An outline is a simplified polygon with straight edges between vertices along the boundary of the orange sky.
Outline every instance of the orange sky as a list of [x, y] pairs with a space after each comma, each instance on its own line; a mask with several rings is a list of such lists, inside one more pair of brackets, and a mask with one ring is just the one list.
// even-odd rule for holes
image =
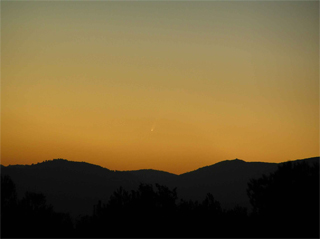
[[246, 161], [280, 162], [319, 155], [319, 2], [169, 2], [76, 2], [1, 1], [1, 164], [29, 164], [57, 158], [94, 163], [113, 170], [132, 170], [144, 168], [158, 169], [178, 174], [228, 159], [240, 158]]

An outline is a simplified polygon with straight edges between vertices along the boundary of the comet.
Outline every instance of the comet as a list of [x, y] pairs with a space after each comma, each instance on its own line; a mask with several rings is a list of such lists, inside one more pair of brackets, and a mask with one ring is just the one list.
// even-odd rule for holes
[[155, 128], [156, 122], [154, 122], [151, 128], [151, 132], [153, 132]]

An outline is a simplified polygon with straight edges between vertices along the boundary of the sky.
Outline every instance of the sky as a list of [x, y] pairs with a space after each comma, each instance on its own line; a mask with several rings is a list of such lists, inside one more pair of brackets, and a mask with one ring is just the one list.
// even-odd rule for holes
[[319, 1], [306, 2], [298, 1], [277, 2], [231, 1], [152, 1], [119, 2], [107, 1], [1, 1], [1, 165], [30, 164], [58, 158], [92, 163], [114, 170], [156, 169], [179, 174], [222, 161], [238, 158], [247, 161], [281, 162], [319, 156]]

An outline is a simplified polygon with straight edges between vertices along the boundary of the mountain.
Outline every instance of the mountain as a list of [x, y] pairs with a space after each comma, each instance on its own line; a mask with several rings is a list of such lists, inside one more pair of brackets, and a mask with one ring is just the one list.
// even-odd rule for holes
[[[93, 206], [98, 200], [107, 201], [114, 191], [121, 186], [127, 190], [132, 190], [137, 188], [140, 183], [144, 183], [153, 184], [158, 183], [172, 188], [177, 187], [177, 192], [180, 199], [189, 200], [189, 199], [202, 201], [209, 191], [219, 201], [224, 208], [234, 207], [236, 205], [250, 207], [249, 200], [246, 193], [248, 179], [261, 177], [264, 174], [268, 174], [275, 171], [278, 167], [278, 163], [247, 162], [237, 159], [224, 161], [189, 172], [179, 175], [177, 175], [162, 171], [148, 169], [131, 171], [114, 171], [95, 165], [84, 162], [74, 162], [61, 159], [58, 159], [31, 165], [21, 165], [1, 166], [1, 174], [10, 176], [16, 185], [18, 196], [22, 197], [25, 191], [41, 192], [46, 195], [48, 203], [52, 204], [56, 211], [68, 212], [74, 217], [81, 214], [92, 214]], [[311, 164], [316, 161], [319, 161], [319, 157], [304, 159], [302, 160]], [[295, 162], [302, 161], [297, 159]]]
[[[178, 193], [182, 198], [194, 200], [203, 200], [207, 192], [211, 192], [215, 198], [215, 199], [219, 201], [223, 207], [228, 208], [238, 205], [250, 208], [250, 203], [246, 192], [248, 180], [255, 178], [260, 178], [263, 174], [267, 175], [275, 171], [278, 167], [278, 165], [283, 163], [250, 162], [246, 162], [242, 160], [236, 159], [234, 160], [227, 160], [186, 173], [179, 175], [176, 185], [178, 189]], [[310, 158], [291, 161], [295, 163], [303, 161], [312, 164], [317, 161], [319, 161], [319, 157]]]
[[124, 172], [115, 172], [99, 166], [83, 162], [73, 162], [59, 159], [59, 160], [48, 161], [32, 165], [15, 165], [6, 167], [2, 167], [1, 173], [4, 175], [9, 175], [16, 184], [18, 196], [22, 197], [25, 191], [41, 192], [45, 194], [49, 203], [51, 203], [57, 211], [69, 212], [74, 216], [78, 214], [90, 214], [92, 211], [92, 207], [99, 199], [106, 200], [110, 197], [111, 193], [121, 186], [125, 188], [132, 189], [136, 188], [139, 182], [131, 174]]
[[238, 204], [242, 206], [249, 206], [249, 200], [246, 193], [247, 184], [251, 178], [255, 178], [259, 177], [263, 174], [269, 174], [277, 169], [277, 163], [247, 162], [242, 160], [236, 159], [234, 160], [229, 160], [220, 162], [210, 166], [205, 167], [180, 175], [177, 185], [178, 189], [181, 189], [178, 192], [182, 198], [194, 200], [203, 200], [207, 192], [211, 192], [216, 200], [220, 201], [223, 207], [232, 207]]
[[165, 172], [154, 170], [120, 171], [113, 171], [103, 167], [83, 162], [75, 162], [62, 159], [53, 160], [31, 165], [11, 165], [6, 167], [1, 165], [1, 174], [10, 176], [16, 185], [18, 196], [22, 197], [26, 191], [40, 192], [46, 195], [48, 202], [53, 205], [57, 211], [68, 212], [75, 217], [79, 214], [92, 214], [93, 206], [100, 200], [104, 201], [108, 200], [112, 193], [121, 186], [127, 190], [132, 190], [137, 188], [140, 183], [156, 183], [165, 184], [169, 178], [176, 175]]
[[163, 171], [156, 170], [150, 169], [140, 169], [142, 170], [128, 171], [124, 171], [135, 177], [139, 182], [144, 183], [154, 184], [157, 183], [161, 185], [167, 185], [171, 182], [178, 178], [178, 175], [170, 173]]

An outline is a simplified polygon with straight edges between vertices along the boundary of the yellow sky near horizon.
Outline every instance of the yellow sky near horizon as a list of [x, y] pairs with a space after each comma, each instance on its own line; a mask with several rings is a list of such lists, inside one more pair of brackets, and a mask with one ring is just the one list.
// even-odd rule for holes
[[85, 2], [11, 2], [1, 1], [1, 164], [29, 164], [57, 158], [94, 163], [113, 170], [130, 170], [151, 168], [179, 174], [224, 160], [238, 158], [248, 161], [280, 162], [319, 155], [319, 2]]

